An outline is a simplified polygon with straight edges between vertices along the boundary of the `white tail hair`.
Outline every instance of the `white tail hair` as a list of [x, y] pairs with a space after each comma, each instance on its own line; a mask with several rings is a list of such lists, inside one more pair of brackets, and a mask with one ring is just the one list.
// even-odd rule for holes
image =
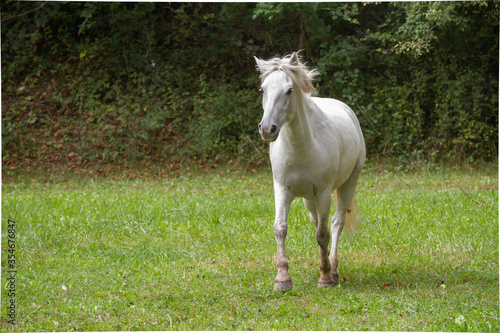
[[[354, 197], [348, 210], [346, 214], [344, 227], [344, 231], [349, 235], [352, 235], [353, 231], [358, 232], [360, 231], [359, 224], [358, 226], [358, 222], [360, 219], [360, 214], [358, 205], [355, 197]], [[337, 189], [333, 192], [335, 192], [335, 196], [338, 203], [338, 189]]]

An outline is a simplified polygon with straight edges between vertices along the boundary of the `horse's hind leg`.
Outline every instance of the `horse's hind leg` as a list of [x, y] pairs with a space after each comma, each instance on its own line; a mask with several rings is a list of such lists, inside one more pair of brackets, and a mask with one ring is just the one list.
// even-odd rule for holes
[[337, 270], [338, 264], [338, 244], [345, 222], [346, 215], [352, 202], [359, 175], [359, 174], [353, 174], [343, 185], [338, 188], [338, 201], [336, 210], [331, 222], [331, 229], [332, 239], [331, 250], [329, 258], [331, 266], [332, 279], [337, 283], [339, 278]]
[[306, 207], [309, 211], [310, 212], [310, 216], [311, 222], [315, 228], [316, 230], [318, 226], [317, 207], [317, 206], [315, 202], [304, 198], [303, 201]]

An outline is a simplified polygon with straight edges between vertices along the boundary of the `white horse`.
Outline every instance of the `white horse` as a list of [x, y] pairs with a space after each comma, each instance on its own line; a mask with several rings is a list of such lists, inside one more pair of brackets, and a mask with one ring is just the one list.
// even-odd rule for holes
[[[366, 151], [363, 135], [356, 115], [346, 104], [334, 99], [310, 97], [315, 91], [312, 81], [318, 72], [307, 68], [296, 53], [280, 58], [274, 58], [267, 61], [255, 58], [262, 83], [260, 90], [263, 95], [263, 117], [258, 127], [261, 137], [270, 144], [270, 157], [273, 175], [276, 215], [275, 214], [274, 232], [277, 244], [277, 276], [274, 282], [274, 290], [286, 291], [292, 289], [292, 281], [288, 271], [288, 265], [285, 249], [285, 238], [287, 234], [287, 219], [291, 202], [296, 197], [302, 197], [306, 207], [310, 212], [311, 221], [316, 228], [316, 238], [320, 248], [320, 277], [318, 286], [329, 286], [338, 283], [338, 259], [337, 254], [338, 242], [353, 200], [358, 178], [365, 160]], [[331, 222], [331, 234], [328, 227], [333, 190], [337, 190], [338, 198], [338, 205]], [[332, 236], [332, 247], [330, 252], [328, 246]]]

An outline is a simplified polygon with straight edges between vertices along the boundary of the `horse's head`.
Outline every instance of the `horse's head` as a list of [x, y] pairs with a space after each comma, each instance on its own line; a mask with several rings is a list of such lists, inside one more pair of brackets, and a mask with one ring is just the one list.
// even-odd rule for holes
[[315, 93], [312, 83], [312, 78], [318, 73], [315, 71], [308, 71], [304, 64], [302, 64], [297, 53], [293, 54], [282, 58], [275, 58], [265, 61], [254, 57], [261, 75], [262, 84], [260, 90], [263, 95], [263, 117], [258, 126], [260, 134], [264, 141], [271, 142], [277, 140], [282, 125], [294, 117], [294, 105], [296, 105], [297, 99], [302, 96], [302, 92], [309, 93]]
[[290, 77], [283, 71], [279, 70], [269, 75], [263, 82], [260, 89], [263, 96], [263, 117], [258, 126], [259, 127], [259, 131], [264, 141], [272, 142], [276, 140], [279, 134], [281, 127], [290, 116], [290, 107], [292, 103], [292, 95], [294, 84]]

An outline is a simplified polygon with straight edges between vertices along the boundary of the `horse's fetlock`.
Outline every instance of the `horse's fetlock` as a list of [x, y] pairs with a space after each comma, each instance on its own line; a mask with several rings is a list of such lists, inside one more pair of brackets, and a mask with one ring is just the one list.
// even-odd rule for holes
[[331, 271], [331, 266], [329, 262], [325, 262], [320, 264], [320, 270], [321, 272], [330, 273]]
[[276, 262], [277, 268], [280, 269], [288, 270], [289, 266], [287, 260], [284, 258], [278, 258]]

